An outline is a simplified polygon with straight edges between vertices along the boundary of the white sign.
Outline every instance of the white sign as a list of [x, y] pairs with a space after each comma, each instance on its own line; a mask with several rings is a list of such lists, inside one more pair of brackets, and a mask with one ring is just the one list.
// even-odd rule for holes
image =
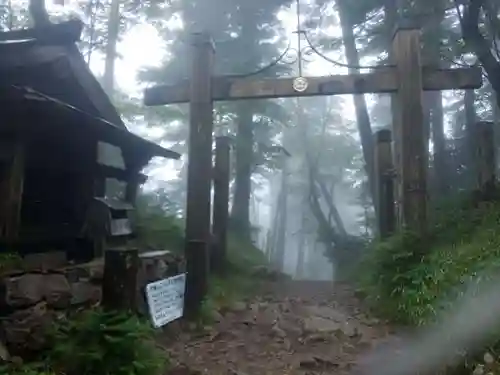
[[184, 273], [165, 279], [154, 282], [146, 285], [146, 296], [150, 314], [154, 328], [158, 328], [161, 327], [183, 316], [184, 298], [186, 278], [186, 274]]

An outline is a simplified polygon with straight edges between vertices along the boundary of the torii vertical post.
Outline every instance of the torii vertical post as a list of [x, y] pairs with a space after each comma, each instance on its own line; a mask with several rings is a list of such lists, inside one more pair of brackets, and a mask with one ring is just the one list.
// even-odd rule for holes
[[186, 271], [187, 271], [185, 302], [185, 307], [187, 318], [197, 316], [208, 288], [208, 279], [209, 265], [208, 246], [210, 238], [211, 193], [213, 122], [212, 79], [214, 56], [214, 46], [209, 33], [195, 33], [192, 37], [192, 66], [190, 86], [190, 125], [188, 158], [187, 197], [185, 243]]
[[395, 218], [394, 195], [392, 146], [392, 137], [390, 129], [381, 129], [375, 133], [374, 139], [375, 141], [374, 153], [375, 175], [375, 204], [377, 208], [377, 218], [378, 234], [381, 239], [385, 239], [393, 233], [395, 229]]
[[421, 234], [425, 233], [427, 222], [427, 179], [428, 147], [424, 132], [422, 70], [420, 52], [420, 30], [412, 27], [400, 26], [396, 31], [393, 42], [393, 59], [398, 87], [396, 93], [392, 98], [396, 101], [393, 105], [393, 124], [395, 137], [397, 166], [398, 170], [397, 179], [399, 185], [397, 190], [400, 195], [398, 207], [399, 221], [400, 225], [408, 229]]
[[212, 271], [218, 274], [223, 274], [226, 270], [226, 262], [227, 234], [229, 211], [229, 194], [230, 172], [230, 138], [226, 136], [220, 136], [216, 138], [215, 159], [213, 180], [214, 190], [213, 223], [213, 242], [210, 255], [210, 267]]

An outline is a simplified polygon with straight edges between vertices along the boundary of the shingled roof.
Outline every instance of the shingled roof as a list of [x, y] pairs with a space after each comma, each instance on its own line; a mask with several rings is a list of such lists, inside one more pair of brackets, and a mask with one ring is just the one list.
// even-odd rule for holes
[[[102, 126], [104, 132], [112, 131], [122, 139], [128, 135], [135, 138], [141, 138], [127, 131], [125, 124], [109, 98], [91, 71], [76, 44], [80, 37], [83, 26], [82, 22], [78, 20], [71, 20], [58, 24], [53, 24], [40, 28], [4, 32], [0, 32], [0, 85], [4, 87], [20, 88], [25, 87], [37, 93], [53, 104], [75, 110], [89, 117], [95, 118], [97, 126]], [[177, 159], [181, 155], [145, 140], [134, 144], [148, 146], [149, 150], [159, 156]], [[111, 128], [121, 128], [124, 133], [115, 131]]]
[[29, 29], [17, 31], [0, 33], [0, 71], [2, 83], [20, 86], [28, 86], [44, 94], [60, 100], [89, 114], [103, 119], [118, 126], [125, 127], [120, 116], [101, 86], [92, 73], [75, 43], [79, 39], [83, 24], [78, 20], [71, 20], [62, 24], [54, 25], [40, 29]]

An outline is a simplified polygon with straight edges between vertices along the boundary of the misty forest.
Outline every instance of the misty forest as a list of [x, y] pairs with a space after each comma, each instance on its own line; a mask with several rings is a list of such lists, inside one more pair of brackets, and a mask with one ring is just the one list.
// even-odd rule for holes
[[500, 1], [491, 0], [2, 0], [0, 7], [0, 213], [0, 373], [11, 375], [263, 375], [365, 374], [378, 375], [451, 374], [500, 375], [500, 350], [498, 274], [500, 267], [500, 189], [498, 185], [500, 136]]

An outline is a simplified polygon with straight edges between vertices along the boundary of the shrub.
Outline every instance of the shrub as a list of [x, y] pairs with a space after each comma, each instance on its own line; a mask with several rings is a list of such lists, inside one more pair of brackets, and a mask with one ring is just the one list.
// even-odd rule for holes
[[7, 375], [56, 375], [55, 373], [47, 369], [45, 365], [35, 364], [31, 364], [27, 365], [10, 365], [0, 366], [0, 374]]
[[[451, 206], [440, 208], [435, 216], [429, 232], [425, 239], [408, 232], [400, 233], [385, 241], [376, 243], [370, 250], [364, 260], [360, 279], [362, 290], [373, 308], [379, 313], [393, 321], [415, 325], [423, 325], [436, 321], [444, 310], [453, 311], [456, 302], [467, 293], [474, 295], [490, 280], [490, 276], [500, 272], [500, 232], [497, 227], [500, 222], [500, 201], [487, 201], [468, 198]], [[464, 361], [458, 367], [447, 369], [457, 373], [492, 374], [499, 374], [500, 362], [497, 357], [500, 347], [500, 331], [492, 329], [491, 334], [482, 345], [465, 354]], [[494, 360], [483, 360], [484, 352], [493, 353]]]
[[363, 263], [361, 285], [373, 307], [380, 313], [395, 321], [413, 324], [423, 324], [433, 320], [440, 311], [463, 293], [465, 284], [476, 277], [478, 272], [493, 271], [500, 268], [500, 233], [497, 229], [500, 218], [500, 202], [473, 202], [469, 200], [466, 205], [461, 204], [448, 210], [442, 210], [440, 218], [434, 222], [427, 237], [423, 239], [414, 234], [406, 232], [398, 234], [383, 242], [378, 242], [368, 251]]
[[110, 313], [99, 310], [91, 310], [80, 313], [56, 326], [53, 333], [53, 345], [47, 356], [47, 361], [57, 373], [69, 375], [160, 375], [167, 364], [164, 353], [159, 351], [154, 344], [152, 330], [148, 324], [141, 321], [136, 317], [124, 314]]

